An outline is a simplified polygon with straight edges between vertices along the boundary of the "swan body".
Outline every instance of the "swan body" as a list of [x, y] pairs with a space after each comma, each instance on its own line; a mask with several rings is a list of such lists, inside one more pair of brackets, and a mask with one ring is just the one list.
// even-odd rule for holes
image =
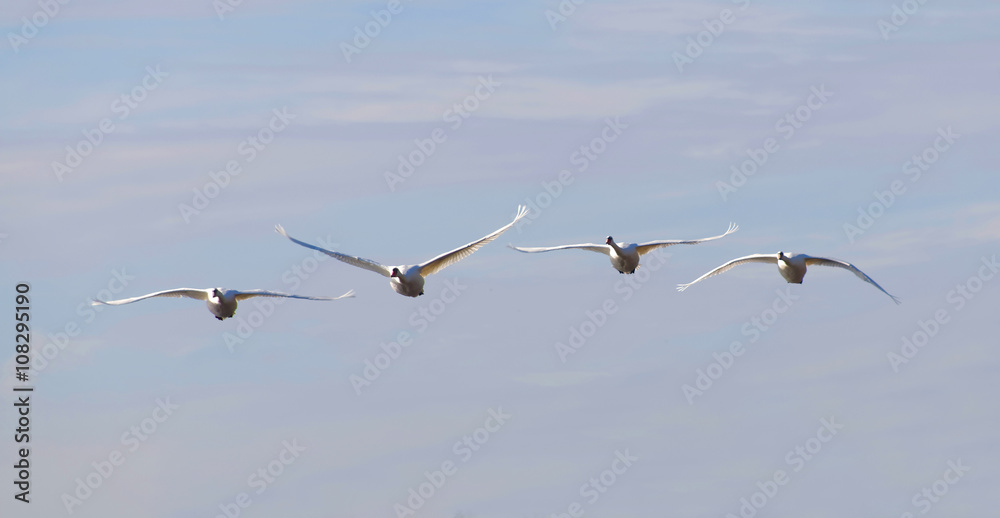
[[780, 275], [789, 283], [801, 284], [807, 271], [807, 267], [811, 265], [818, 265], [842, 268], [850, 271], [862, 280], [872, 285], [890, 297], [896, 304], [900, 304], [900, 299], [890, 294], [866, 274], [851, 263], [834, 259], [815, 257], [804, 254], [797, 254], [789, 255], [779, 251], [777, 254], [754, 254], [732, 260], [703, 275], [690, 283], [677, 285], [678, 291], [683, 291], [692, 285], [702, 280], [722, 273], [738, 265], [753, 262], [776, 264]]
[[608, 256], [613, 267], [621, 274], [634, 274], [639, 265], [641, 256], [655, 249], [678, 244], [696, 244], [721, 238], [738, 230], [738, 226], [731, 223], [726, 232], [720, 235], [696, 240], [667, 240], [653, 241], [639, 244], [633, 243], [618, 243], [609, 235], [604, 245], [591, 243], [548, 247], [517, 247], [509, 245], [514, 250], [527, 253], [534, 253], [568, 249], [579, 249], [602, 253]]
[[520, 205], [514, 220], [497, 230], [477, 240], [416, 265], [386, 266], [374, 261], [329, 250], [298, 240], [288, 235], [281, 225], [276, 225], [275, 229], [279, 234], [300, 245], [323, 253], [348, 264], [374, 272], [389, 278], [391, 288], [398, 294], [410, 297], [416, 297], [424, 294], [424, 282], [426, 276], [439, 272], [446, 267], [467, 257], [486, 244], [494, 240], [528, 214], [528, 208]]
[[407, 266], [393, 267], [390, 276], [390, 287], [397, 293], [405, 296], [414, 297], [423, 295], [424, 279], [419, 265]]
[[179, 289], [166, 290], [135, 297], [110, 301], [93, 300], [91, 305], [123, 305], [150, 298], [159, 297], [183, 297], [205, 301], [210, 312], [220, 321], [234, 316], [239, 301], [254, 297], [273, 297], [330, 301], [354, 296], [353, 290], [335, 298], [303, 296], [260, 290], [239, 291], [220, 288], [204, 289], [178, 288]]

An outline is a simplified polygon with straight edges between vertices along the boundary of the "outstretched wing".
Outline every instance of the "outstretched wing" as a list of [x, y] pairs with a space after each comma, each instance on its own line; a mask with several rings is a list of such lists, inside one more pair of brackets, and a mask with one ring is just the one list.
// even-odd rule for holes
[[655, 241], [639, 244], [637, 245], [636, 250], [640, 256], [645, 254], [655, 249], [662, 247], [680, 244], [697, 244], [721, 238], [738, 230], [739, 226], [734, 223], [730, 223], [729, 227], [725, 233], [720, 235], [711, 237], [694, 240], [665, 240]]
[[548, 247], [516, 247], [512, 245], [508, 245], [508, 247], [521, 252], [529, 253], [546, 252], [555, 250], [578, 249], [601, 253], [605, 255], [609, 255], [610, 247], [607, 245], [595, 244], [591, 244], [577, 244]]
[[276, 297], [300, 299], [311, 300], [330, 301], [353, 297], [355, 291], [351, 290], [340, 296], [336, 297], [323, 297], [305, 296], [288, 294], [263, 290], [249, 290], [247, 291], [236, 291], [235, 298], [238, 302], [248, 298], [257, 297]]
[[852, 272], [858, 277], [866, 282], [870, 283], [891, 298], [897, 304], [902, 303], [898, 298], [890, 294], [866, 274], [852, 264], [843, 261], [832, 259], [807, 256], [805, 260], [806, 265], [818, 265], [836, 267], [846, 269]]
[[427, 276], [439, 272], [448, 266], [467, 257], [486, 244], [494, 240], [528, 214], [529, 210], [526, 206], [520, 205], [517, 214], [513, 221], [490, 234], [478, 240], [436, 257], [419, 265], [421, 276]]
[[677, 291], [683, 291], [692, 285], [706, 278], [723, 273], [736, 266], [741, 264], [753, 262], [777, 264], [778, 259], [776, 254], [755, 254], [735, 259], [726, 263], [703, 275], [690, 283], [684, 284], [678, 284]]
[[166, 290], [135, 297], [110, 301], [93, 300], [91, 305], [121, 305], [155, 297], [185, 297], [200, 300], [207, 300], [211, 290], [207, 290], [183, 288]]
[[313, 245], [303, 242], [288, 235], [281, 225], [276, 225], [275, 230], [281, 235], [301, 246], [321, 252], [334, 258], [357, 267], [372, 271], [389, 278], [392, 274], [390, 269], [376, 262], [366, 259], [352, 256], [332, 251]]

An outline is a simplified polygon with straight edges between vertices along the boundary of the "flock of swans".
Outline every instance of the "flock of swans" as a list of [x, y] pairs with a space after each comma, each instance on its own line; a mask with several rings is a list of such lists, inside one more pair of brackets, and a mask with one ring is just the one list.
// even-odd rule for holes
[[[395, 292], [408, 297], [416, 297], [424, 294], [425, 278], [467, 257], [485, 245], [493, 241], [528, 214], [527, 206], [519, 206], [514, 221], [477, 240], [416, 265], [385, 266], [374, 261], [329, 250], [293, 238], [278, 224], [274, 229], [281, 235], [299, 245], [325, 254], [345, 263], [377, 273], [390, 279], [390, 286]], [[313, 297], [262, 290], [237, 291], [220, 288], [198, 289], [180, 288], [156, 292], [136, 297], [110, 301], [93, 300], [92, 305], [121, 305], [156, 297], [184, 297], [205, 301], [210, 312], [220, 321], [234, 316], [239, 301], [253, 297], [280, 297], [297, 299], [330, 301], [353, 297], [353, 290], [337, 297]], [[800, 254], [788, 255], [780, 251], [776, 254], [754, 254], [734, 259], [712, 270], [691, 282], [678, 285], [678, 291], [683, 291], [692, 285], [710, 277], [723, 273], [738, 265], [752, 262], [776, 264], [780, 275], [789, 283], [801, 284], [809, 265], [831, 266], [849, 270], [862, 280], [872, 285], [890, 297], [897, 305], [901, 302], [853, 264], [838, 260]], [[548, 247], [510, 247], [523, 253], [533, 253], [573, 249], [587, 250], [607, 255], [613, 267], [621, 274], [633, 274], [639, 266], [641, 256], [658, 248], [681, 244], [697, 244], [722, 238], [738, 230], [738, 226], [732, 223], [722, 235], [693, 240], [661, 240], [642, 243], [618, 243], [610, 235], [604, 244], [579, 244]]]

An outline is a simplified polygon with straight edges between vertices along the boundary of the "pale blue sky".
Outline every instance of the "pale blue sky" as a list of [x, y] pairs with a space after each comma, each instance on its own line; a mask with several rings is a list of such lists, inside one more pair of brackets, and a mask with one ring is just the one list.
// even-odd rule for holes
[[[14, 503], [9, 482], [0, 506], [2, 516], [67, 516], [62, 497], [118, 449], [126, 460], [71, 516], [215, 517], [245, 491], [253, 501], [239, 516], [386, 517], [447, 460], [459, 468], [415, 516], [549, 518], [579, 502], [585, 517], [728, 516], [780, 468], [791, 478], [757, 515], [814, 517], [922, 515], [921, 493], [958, 460], [971, 467], [926, 514], [933, 516], [982, 516], [995, 506], [1000, 449], [996, 448], [999, 280], [981, 281], [982, 289], [960, 307], [952, 290], [971, 282], [1000, 247], [997, 6], [989, 1], [927, 2], [884, 41], [877, 22], [890, 19], [894, 2], [713, 2], [585, 1], [553, 31], [544, 14], [559, 2], [409, 2], [349, 64], [339, 49], [388, 2], [244, 2], [220, 21], [210, 1], [70, 3], [15, 52], [10, 39], [41, 7], [21, 0], [3, 10], [0, 52], [0, 207], [1, 307], [12, 315], [15, 283], [30, 282], [34, 350], [55, 342], [69, 323], [80, 331], [32, 380], [32, 504]], [[499, 228], [565, 169], [574, 179], [548, 208], [460, 263], [428, 279], [424, 298], [401, 298], [377, 275], [329, 259], [293, 284], [294, 270], [315, 265], [312, 254], [273, 233], [278, 222], [295, 237], [390, 264], [417, 263]], [[92, 313], [88, 305], [122, 271], [133, 277], [116, 298], [176, 287], [262, 288], [333, 297], [354, 288], [358, 298], [334, 302], [287, 301], [231, 349], [226, 342], [258, 308], [245, 301], [234, 319], [218, 322], [195, 300], [158, 299]], [[577, 250], [525, 256], [504, 246], [694, 238], [720, 234], [732, 220], [741, 230], [717, 242], [666, 249], [670, 259], [625, 300], [622, 277], [599, 255]], [[812, 268], [803, 285], [786, 285], [772, 266], [747, 265], [678, 293], [674, 288], [737, 256], [780, 251], [837, 257], [856, 264], [904, 302], [900, 306], [843, 270]], [[116, 128], [60, 183], [51, 166], [106, 117]], [[561, 362], [555, 347], [609, 299], [618, 309], [578, 353]], [[781, 146], [748, 182], [724, 200], [716, 186], [770, 137]], [[383, 175], [440, 127], [447, 138], [407, 180], [390, 190]], [[726, 8], [736, 19], [681, 73], [672, 57]], [[414, 341], [360, 396], [350, 382], [402, 331]], [[692, 405], [683, 391], [736, 340], [747, 351]], [[188, 223], [179, 209], [231, 160], [243, 171]], [[948, 320], [911, 361], [894, 372], [888, 357], [940, 310]], [[843, 229], [898, 179], [906, 188], [864, 234], [850, 239]], [[179, 406], [135, 452], [121, 438], [167, 397]], [[787, 457], [831, 417], [844, 426], [799, 472]], [[638, 459], [592, 504], [580, 489], [626, 450]], [[499, 408], [512, 415], [468, 461], [453, 448]], [[903, 168], [949, 127], [960, 136], [916, 182]], [[248, 477], [279, 457], [287, 440], [306, 448], [260, 495]], [[821, 87], [833, 93], [788, 139], [775, 125]], [[10, 400], [14, 359], [5, 355], [2, 464], [15, 463]], [[250, 162], [240, 143], [261, 131], [282, 108], [295, 116]], [[489, 77], [499, 85], [457, 129], [444, 116]], [[575, 152], [601, 134], [609, 118], [627, 126], [584, 171]], [[751, 344], [750, 328], [786, 289], [799, 299]], [[118, 100], [157, 68], [167, 74], [125, 118]], [[433, 304], [445, 311], [423, 331], [414, 313]], [[452, 304], [436, 302], [449, 281], [467, 286]]]

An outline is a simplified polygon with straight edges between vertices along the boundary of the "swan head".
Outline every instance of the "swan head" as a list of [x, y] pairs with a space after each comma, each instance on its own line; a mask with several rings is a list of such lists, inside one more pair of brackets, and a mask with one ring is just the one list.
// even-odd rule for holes
[[779, 251], [777, 255], [778, 260], [781, 261], [786, 261], [788, 257], [781, 251]]
[[214, 288], [212, 291], [212, 296], [217, 299], [222, 299], [223, 297], [223, 292], [221, 288]]
[[390, 277], [402, 278], [401, 277], [403, 276], [398, 268], [399, 267], [393, 267]]
[[606, 244], [610, 245], [614, 243], [614, 240], [612, 236], [608, 236], [606, 240]]

